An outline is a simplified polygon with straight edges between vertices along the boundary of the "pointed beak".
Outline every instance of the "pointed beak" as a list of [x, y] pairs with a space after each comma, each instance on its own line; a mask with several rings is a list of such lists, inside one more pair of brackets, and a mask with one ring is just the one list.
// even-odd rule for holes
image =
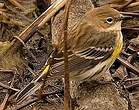
[[120, 20], [126, 20], [133, 19], [133, 17], [131, 16], [125, 15], [121, 15], [119, 19]]

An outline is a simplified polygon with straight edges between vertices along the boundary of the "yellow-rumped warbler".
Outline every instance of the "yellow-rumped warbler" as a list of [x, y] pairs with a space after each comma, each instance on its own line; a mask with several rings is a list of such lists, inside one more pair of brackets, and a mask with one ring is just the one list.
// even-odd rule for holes
[[[118, 11], [112, 8], [103, 6], [104, 7], [101, 7], [95, 8], [86, 13], [81, 19], [68, 33], [67, 40], [67, 44], [69, 55], [69, 73], [71, 80], [79, 80], [79, 81], [87, 79], [93, 79], [93, 80], [97, 79], [97, 80], [101, 77], [102, 73], [106, 72], [117, 58], [121, 51], [123, 46], [123, 37], [121, 31], [121, 24], [123, 17]], [[42, 82], [37, 83], [41, 77], [48, 72], [49, 68], [50, 65], [48, 65], [37, 79], [34, 80], [15, 96], [17, 101], [21, 101], [22, 100], [31, 94], [35, 91], [42, 86]], [[55, 53], [61, 56], [63, 52], [63, 46], [64, 48], [63, 41], [63, 36], [55, 37], [54, 35], [52, 38], [53, 44], [57, 51]], [[64, 64], [63, 58], [57, 58], [58, 62], [52, 65], [52, 70], [63, 73], [64, 68], [63, 64]]]
[[[112, 8], [104, 6], [101, 7], [95, 8], [86, 13], [81, 19], [68, 33], [67, 40], [67, 44], [69, 55], [69, 70], [70, 78], [73, 79], [78, 80], [91, 79], [89, 78], [94, 79], [101, 75], [103, 74], [100, 74], [106, 72], [110, 67], [119, 55], [122, 49], [123, 45], [123, 37], [121, 31], [121, 24], [123, 17], [118, 11]], [[53, 35], [52, 39], [55, 39], [51, 41], [55, 41], [57, 42], [53, 42], [54, 47], [58, 50], [58, 54], [63, 52], [64, 43], [63, 45], [63, 37], [61, 36], [55, 38]], [[60, 72], [64, 71], [63, 70], [63, 62], [60, 62], [53, 65], [53, 69], [55, 69]]]

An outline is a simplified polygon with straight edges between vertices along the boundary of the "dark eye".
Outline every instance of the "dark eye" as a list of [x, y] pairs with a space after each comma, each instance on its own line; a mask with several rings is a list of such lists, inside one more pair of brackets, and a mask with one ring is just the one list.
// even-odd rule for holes
[[112, 17], [108, 17], [106, 20], [106, 21], [108, 24], [112, 24], [113, 22], [113, 18]]

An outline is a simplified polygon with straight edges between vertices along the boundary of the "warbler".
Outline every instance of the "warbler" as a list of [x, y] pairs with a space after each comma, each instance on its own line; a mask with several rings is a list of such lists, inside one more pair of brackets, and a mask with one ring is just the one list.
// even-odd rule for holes
[[[81, 19], [72, 29], [68, 31], [67, 42], [67, 46], [69, 54], [69, 71], [70, 79], [73, 80], [77, 80], [96, 79], [109, 69], [119, 55], [122, 49], [123, 45], [123, 37], [121, 31], [121, 25], [123, 17], [118, 11], [112, 8], [104, 6], [100, 7], [99, 7], [92, 9], [85, 14]], [[61, 36], [57, 37], [53, 36], [52, 39], [54, 47], [58, 50], [58, 54], [62, 53], [64, 50], [64, 46], [63, 37]], [[64, 68], [63, 65], [64, 61], [60, 61], [52, 66], [52, 68], [58, 70], [56, 71], [62, 72]]]

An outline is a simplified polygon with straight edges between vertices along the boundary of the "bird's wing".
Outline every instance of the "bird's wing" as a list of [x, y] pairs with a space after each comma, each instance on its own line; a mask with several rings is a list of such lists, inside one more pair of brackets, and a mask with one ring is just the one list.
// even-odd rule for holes
[[[71, 50], [73, 53], [74, 54], [78, 56], [82, 57], [86, 59], [90, 59], [99, 60], [104, 59], [108, 57], [113, 53], [115, 45], [115, 42], [118, 34], [117, 33], [117, 32], [110, 31], [108, 32], [101, 32], [96, 30], [92, 27], [86, 27], [88, 28], [84, 27], [86, 28], [79, 30], [78, 31], [76, 34], [73, 30], [74, 33], [72, 34], [71, 32], [71, 36], [72, 36], [69, 43], [71, 44]], [[86, 32], [84, 35], [83, 32], [85, 29], [86, 31]]]
[[[82, 74], [84, 72], [88, 70], [101, 62], [105, 60], [110, 56], [111, 56], [114, 50], [115, 45], [116, 35], [114, 34], [109, 33], [105, 32], [100, 34], [95, 32], [95, 34], [87, 34], [90, 36], [85, 36], [86, 39], [80, 39], [78, 40], [82, 40], [77, 43], [73, 42], [75, 39], [71, 42], [68, 42], [68, 44], [71, 44], [70, 51], [72, 51], [72, 55], [68, 60], [69, 69], [69, 73], [73, 73], [69, 75], [71, 76], [70, 77], [78, 76]], [[52, 70], [55, 70], [59, 72], [57, 73], [65, 73], [63, 72], [64, 68], [64, 61], [57, 63], [53, 65]], [[99, 38], [99, 39], [96, 38], [100, 37]], [[72, 42], [74, 43], [72, 45]], [[76, 42], [78, 42], [77, 40]]]
[[[68, 72], [73, 74], [70, 74], [70, 77], [73, 76], [80, 74], [80, 72], [84, 70], [85, 71], [89, 68], [91, 68], [95, 66], [95, 65], [99, 63], [100, 62], [94, 61], [96, 60], [85, 59], [75, 55], [71, 55], [73, 56], [69, 57], [68, 62]], [[56, 74], [54, 75], [59, 74], [63, 74], [64, 72], [64, 61], [63, 60], [61, 61], [56, 63], [52, 65], [52, 69], [51, 69], [53, 74]]]
[[98, 48], [94, 47], [89, 47], [91, 48], [88, 48], [84, 50], [76, 52], [74, 53], [78, 56], [83, 57], [86, 59], [91, 59], [98, 60], [106, 58], [110, 56], [113, 52], [114, 48], [112, 47], [100, 48], [99, 46]]
[[88, 12], [73, 28], [68, 32], [68, 36], [67, 38], [68, 46], [66, 47], [70, 47], [68, 49], [74, 53], [72, 54], [78, 55], [76, 56], [84, 57], [86, 59], [102, 59], [112, 54], [113, 51], [115, 46], [115, 42], [118, 34], [117, 33], [116, 31], [108, 30], [107, 29], [108, 27], [106, 26], [106, 31], [105, 29], [105, 25], [102, 21], [102, 25], [96, 21], [92, 20], [93, 16], [92, 18], [91, 10], [89, 14]]

